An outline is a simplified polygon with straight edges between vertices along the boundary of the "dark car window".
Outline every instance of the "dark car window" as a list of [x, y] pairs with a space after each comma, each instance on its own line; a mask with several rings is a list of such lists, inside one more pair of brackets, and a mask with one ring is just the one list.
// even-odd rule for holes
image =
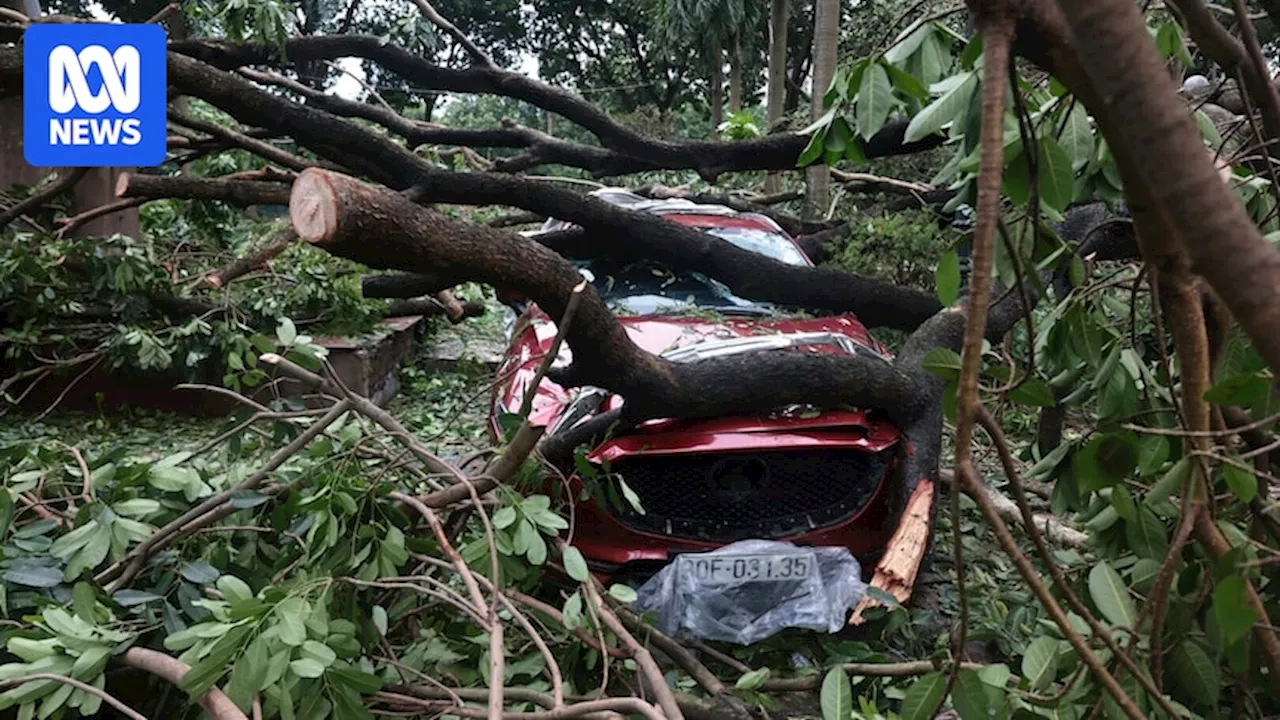
[[[603, 299], [621, 311], [645, 315], [687, 311], [690, 305], [727, 314], [766, 315], [774, 312], [772, 305], [736, 296], [723, 284], [702, 274], [647, 260], [629, 263], [606, 259], [596, 259], [574, 263], [586, 275]], [[759, 253], [788, 264], [800, 266], [806, 265], [806, 259], [785, 236], [754, 228], [712, 227], [699, 229], [722, 238], [744, 249]]]

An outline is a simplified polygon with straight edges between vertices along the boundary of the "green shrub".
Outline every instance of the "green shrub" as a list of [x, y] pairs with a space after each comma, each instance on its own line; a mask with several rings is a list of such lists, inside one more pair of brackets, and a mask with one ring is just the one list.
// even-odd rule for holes
[[850, 219], [848, 236], [828, 244], [829, 257], [826, 263], [841, 269], [881, 278], [899, 285], [908, 286], [931, 292], [935, 289], [934, 274], [937, 259], [943, 255], [957, 237], [957, 232], [940, 227], [936, 217], [931, 210], [916, 209]]

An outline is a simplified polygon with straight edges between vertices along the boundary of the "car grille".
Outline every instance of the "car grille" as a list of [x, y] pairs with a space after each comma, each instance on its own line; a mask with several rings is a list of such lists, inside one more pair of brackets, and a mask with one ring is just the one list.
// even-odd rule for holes
[[[608, 506], [621, 522], [635, 530], [714, 542], [731, 542], [747, 538], [771, 539], [809, 532], [847, 519], [869, 501], [889, 469], [893, 456], [892, 449], [873, 454], [847, 450], [816, 450], [635, 457], [615, 461], [608, 476], [610, 489]], [[643, 514], [624, 500], [617, 480], [619, 476], [638, 497]]]

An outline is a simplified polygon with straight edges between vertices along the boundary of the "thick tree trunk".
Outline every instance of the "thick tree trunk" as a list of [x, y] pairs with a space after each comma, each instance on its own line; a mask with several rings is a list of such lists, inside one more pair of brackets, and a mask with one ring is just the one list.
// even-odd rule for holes
[[[770, 44], [768, 61], [767, 112], [767, 132], [774, 132], [783, 118], [786, 91], [787, 29], [789, 17], [789, 0], [772, 0], [770, 19]], [[780, 187], [780, 176], [776, 173], [770, 173], [765, 180], [765, 193], [777, 193]]]
[[731, 113], [736, 113], [742, 111], [742, 59], [740, 39], [735, 33], [732, 43], [730, 56], [729, 95], [729, 108]]
[[[1118, 1], [1086, 4], [1063, 3], [1064, 11], [1075, 32], [1080, 58], [1099, 95], [1107, 99], [1107, 110], [1116, 135], [1108, 134], [1113, 146], [1121, 141], [1128, 146], [1137, 170], [1157, 204], [1180, 235], [1194, 272], [1204, 277], [1217, 291], [1270, 367], [1280, 369], [1280, 303], [1276, 302], [1275, 288], [1280, 287], [1280, 250], [1263, 240], [1259, 230], [1219, 174], [1195, 124], [1168, 81], [1158, 53], [1148, 37], [1139, 8]], [[1170, 182], [1168, 168], [1178, 168], [1178, 182]]]
[[[690, 363], [671, 363], [636, 346], [593, 288], [584, 291], [565, 340], [574, 355], [570, 367], [552, 371], [552, 378], [563, 386], [598, 385], [626, 398], [621, 420], [635, 423], [649, 418], [722, 416], [737, 413], [757, 413], [788, 404], [808, 403], [824, 407], [847, 405], [880, 409], [908, 430], [934, 427], [944, 381], [919, 366], [924, 354], [938, 345], [959, 349], [965, 323], [963, 310], [944, 310], [927, 321], [910, 338], [895, 362], [868, 355], [849, 356], [781, 351], [730, 356]], [[435, 272], [456, 282], [472, 281], [519, 290], [553, 317], [560, 317], [581, 277], [572, 265], [547, 247], [515, 233], [456, 221], [416, 205], [402, 196], [336, 173], [310, 168], [295, 181], [290, 203], [291, 220], [300, 237], [334, 254], [377, 268]], [[1022, 312], [1016, 297], [992, 316], [993, 332], [1005, 332]], [[929, 429], [920, 441], [930, 445], [940, 436]]]
[[[816, 0], [813, 49], [813, 79], [811, 91], [811, 117], [814, 121], [824, 113], [823, 98], [834, 77], [838, 51], [840, 0]], [[806, 172], [807, 194], [805, 206], [805, 217], [821, 217], [826, 213], [830, 200], [830, 181], [828, 169], [824, 164], [809, 168]]]
[[713, 41], [709, 61], [709, 101], [711, 113], [711, 129], [713, 138], [717, 136], [723, 119], [723, 51], [720, 41], [717, 37]]

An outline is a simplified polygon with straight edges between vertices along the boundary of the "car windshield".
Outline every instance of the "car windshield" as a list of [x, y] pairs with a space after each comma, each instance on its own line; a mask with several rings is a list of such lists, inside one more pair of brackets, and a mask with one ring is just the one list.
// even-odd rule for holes
[[[623, 262], [602, 258], [574, 263], [605, 301], [617, 310], [628, 313], [646, 315], [688, 311], [691, 306], [724, 314], [769, 315], [775, 313], [772, 305], [736, 296], [723, 284], [700, 273], [674, 268], [653, 261]], [[790, 265], [804, 266], [808, 263], [802, 253], [784, 235], [755, 228], [727, 227], [704, 227], [698, 229], [722, 238], [741, 248], [767, 256]]]

